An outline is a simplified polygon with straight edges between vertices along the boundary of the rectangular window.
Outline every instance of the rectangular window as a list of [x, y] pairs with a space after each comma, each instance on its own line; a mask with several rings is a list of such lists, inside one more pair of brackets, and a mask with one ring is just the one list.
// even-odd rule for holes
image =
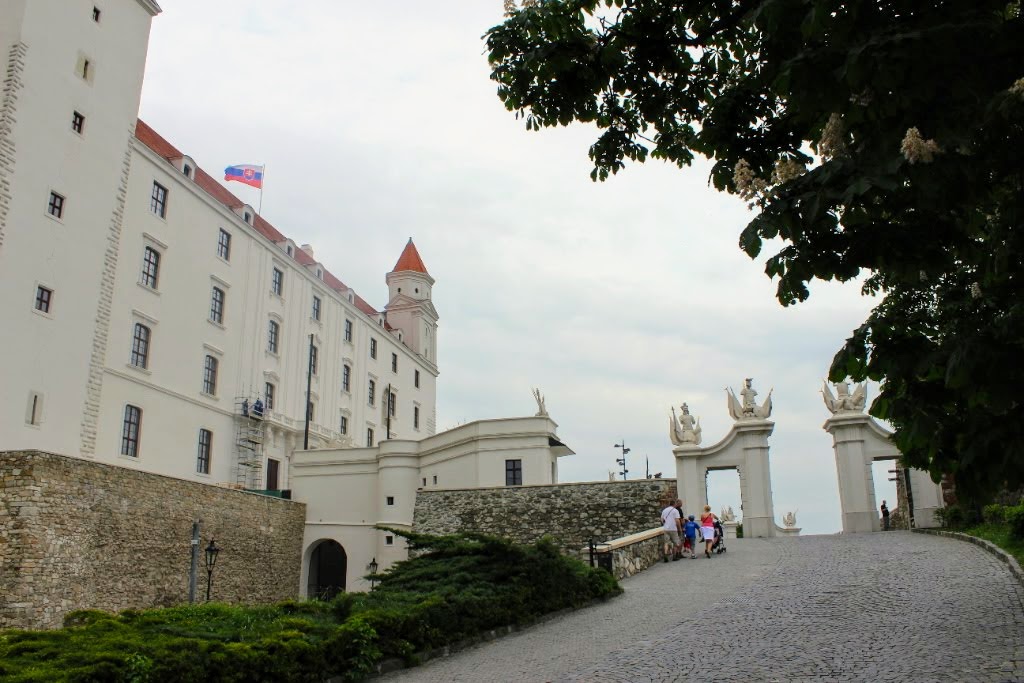
[[438, 482], [438, 478], [437, 475], [433, 475], [433, 479], [432, 482], [435, 486]]
[[375, 381], [370, 379], [368, 387], [368, 402], [370, 406], [375, 405]]
[[223, 323], [224, 310], [225, 294], [223, 290], [217, 287], [213, 287], [212, 292], [210, 315], [210, 320], [219, 324]]
[[246, 223], [251, 225], [253, 221], [253, 216], [250, 212], [246, 211], [243, 215], [243, 218]]
[[275, 392], [276, 388], [273, 383], [267, 382], [264, 389], [265, 408], [269, 411], [274, 409]]
[[420, 373], [418, 369], [414, 371], [414, 384], [415, 388], [419, 388], [420, 386]]
[[505, 460], [506, 470], [506, 486], [522, 485], [522, 461], [519, 459]]
[[339, 432], [343, 435], [347, 435], [348, 431], [348, 417], [343, 414], [340, 418]]
[[74, 110], [72, 120], [72, 130], [78, 134], [82, 134], [84, 129], [84, 123], [85, 119], [84, 115], [77, 111]]
[[314, 345], [310, 345], [310, 365], [313, 376], [318, 374], [318, 347]]
[[374, 444], [374, 430], [371, 428], [367, 428], [367, 447], [372, 447]]
[[203, 393], [215, 397], [217, 388], [218, 359], [210, 355], [206, 355], [204, 365], [203, 388]]
[[393, 372], [397, 373], [398, 369], [398, 357], [396, 353], [392, 353], [391, 364]]
[[390, 546], [394, 545], [394, 537], [390, 535], [386, 536], [385, 537], [385, 545]]
[[311, 401], [307, 401], [307, 414], [309, 422], [311, 423], [315, 422], [315, 402]]
[[395, 500], [393, 496], [387, 496], [386, 499], [386, 503], [388, 506], [392, 506], [395, 504], [394, 500]]
[[276, 354], [278, 353], [279, 345], [280, 325], [274, 320], [270, 320], [268, 327], [268, 343], [267, 350], [271, 353]]
[[267, 469], [266, 488], [273, 491], [280, 490], [279, 478], [280, 464], [278, 460], [272, 458], [268, 458], [267, 465]]
[[141, 409], [132, 405], [126, 405], [124, 415], [122, 435], [121, 454], [130, 457], [138, 457], [140, 441], [141, 421]]
[[182, 171], [185, 176], [191, 179], [193, 170], [191, 166], [187, 164], [183, 164]]
[[41, 423], [41, 417], [43, 398], [41, 394], [37, 392], [30, 392], [30, 399], [28, 409], [28, 413], [26, 417], [26, 423], [33, 426], [39, 426]]
[[342, 388], [344, 392], [350, 392], [350, 387], [351, 367], [347, 365], [343, 365]]
[[217, 251], [217, 255], [226, 261], [230, 261], [231, 241], [231, 234], [224, 229], [220, 229], [218, 238]]
[[212, 431], [205, 429], [200, 429], [199, 433], [196, 468], [197, 472], [203, 474], [209, 474], [212, 446]]
[[154, 290], [157, 289], [159, 272], [160, 258], [160, 253], [151, 247], [146, 247], [144, 253], [144, 262], [140, 277], [140, 284]]
[[37, 289], [35, 301], [35, 309], [44, 313], [49, 313], [52, 299], [53, 292], [51, 289], [41, 286], [37, 286]]
[[396, 408], [397, 398], [394, 393], [390, 393], [388, 397], [388, 413], [390, 417], [394, 417], [396, 412]]
[[92, 12], [92, 17], [94, 22], [99, 23], [101, 15], [101, 11], [98, 7], [94, 6]]
[[348, 342], [352, 342], [353, 334], [353, 326], [351, 320], [346, 319], [344, 326], [344, 341]]
[[419, 429], [419, 422], [420, 410], [419, 406], [414, 406], [413, 421], [413, 425], [414, 429]]
[[320, 297], [314, 295], [312, 305], [312, 316], [314, 320], [319, 321], [321, 320], [321, 301]]
[[51, 191], [50, 193], [48, 207], [48, 213], [58, 219], [62, 218], [65, 204], [65, 197], [59, 194]]
[[91, 77], [91, 62], [88, 58], [83, 58], [80, 63], [79, 75], [83, 80], [90, 81]]
[[134, 329], [131, 356], [131, 365], [143, 369], [148, 368], [148, 357], [150, 344], [151, 332], [150, 328], [140, 323], [136, 323]]
[[284, 274], [280, 269], [274, 268], [272, 274], [272, 293], [282, 297], [283, 294], [283, 284]]
[[151, 197], [151, 211], [158, 216], [162, 218], [166, 218], [167, 198], [168, 190], [158, 183], [154, 181]]
[[375, 338], [371, 338], [370, 343], [370, 356], [373, 360], [377, 358], [377, 341]]

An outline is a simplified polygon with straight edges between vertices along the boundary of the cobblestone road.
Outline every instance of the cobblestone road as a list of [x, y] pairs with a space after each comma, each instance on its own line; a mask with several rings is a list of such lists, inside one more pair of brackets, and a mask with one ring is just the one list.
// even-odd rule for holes
[[1024, 592], [1002, 564], [975, 546], [955, 540], [902, 532], [764, 540], [748, 539], [730, 541], [726, 555], [662, 564], [623, 582], [625, 594], [606, 603], [560, 617], [530, 629], [384, 678], [388, 682], [513, 682], [582, 681], [627, 683], [685, 681], [1013, 681], [1024, 682]]

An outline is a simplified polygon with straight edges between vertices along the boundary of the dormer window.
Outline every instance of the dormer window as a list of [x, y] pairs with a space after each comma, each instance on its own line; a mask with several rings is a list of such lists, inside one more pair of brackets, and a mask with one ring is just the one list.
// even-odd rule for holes
[[182, 171], [185, 176], [191, 179], [193, 176], [193, 170], [191, 166], [186, 162], [183, 166]]
[[294, 249], [291, 245], [287, 245], [286, 248], [286, 252], [289, 256], [293, 256], [294, 254]]
[[253, 220], [253, 216], [251, 212], [247, 211], [246, 210], [243, 214], [243, 218], [246, 223], [252, 225]]
[[316, 271], [317, 278], [322, 280], [323, 278], [323, 271], [321, 268], [317, 268]]

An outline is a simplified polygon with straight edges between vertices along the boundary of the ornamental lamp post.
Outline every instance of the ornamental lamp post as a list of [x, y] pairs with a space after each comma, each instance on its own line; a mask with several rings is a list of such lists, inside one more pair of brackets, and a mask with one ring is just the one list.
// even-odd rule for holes
[[371, 561], [367, 566], [367, 570], [369, 571], [370, 575], [371, 590], [373, 590], [375, 586], [376, 576], [379, 566], [374, 556], [374, 558]]
[[631, 448], [625, 447], [624, 438], [622, 444], [615, 444], [614, 447], [622, 450], [622, 457], [616, 460], [617, 464], [622, 468], [620, 473], [625, 481], [627, 478], [628, 470], [626, 467], [626, 455], [630, 452]]
[[215, 540], [211, 539], [210, 543], [205, 550], [205, 554], [206, 566], [208, 577], [206, 595], [206, 601], [209, 602], [211, 597], [212, 576], [218, 555], [221, 549], [216, 546]]

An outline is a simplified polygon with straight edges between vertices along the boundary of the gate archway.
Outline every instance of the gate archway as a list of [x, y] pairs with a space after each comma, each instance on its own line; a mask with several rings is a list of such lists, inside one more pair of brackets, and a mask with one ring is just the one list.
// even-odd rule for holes
[[346, 578], [348, 557], [342, 545], [333, 540], [328, 539], [319, 541], [313, 546], [309, 555], [306, 597], [327, 600], [346, 590]]

